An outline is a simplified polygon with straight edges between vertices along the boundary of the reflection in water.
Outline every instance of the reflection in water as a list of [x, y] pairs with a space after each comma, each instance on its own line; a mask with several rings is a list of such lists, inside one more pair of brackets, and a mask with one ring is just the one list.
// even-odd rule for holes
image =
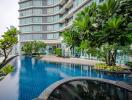
[[97, 81], [87, 80], [79, 80], [81, 81], [76, 81], [68, 82], [60, 86], [52, 92], [48, 100], [131, 100], [132, 92], [131, 90], [131, 92], [122, 88], [117, 87], [113, 85]]
[[30, 100], [37, 97], [40, 93], [50, 85], [59, 80], [63, 79], [67, 77], [83, 76], [94, 77], [102, 78], [114, 80], [124, 81], [125, 82], [132, 83], [132, 79], [127, 77], [127, 74], [125, 77], [122, 75], [109, 75], [92, 69], [91, 66], [86, 66], [71, 64], [66, 64], [46, 62], [29, 57], [21, 56], [22, 57], [18, 57], [12, 61], [12, 63], [15, 67], [16, 68], [14, 72], [8, 75], [5, 79], [0, 82], [0, 100]]
[[92, 69], [92, 66], [77, 65], [73, 64], [61, 64], [61, 70], [62, 72], [67, 74], [69, 76], [85, 76], [92, 77], [101, 78], [113, 80], [118, 81], [124, 81], [128, 83], [132, 84], [132, 78], [128, 77], [128, 75], [126, 74], [114, 74], [103, 72], [96, 70]]
[[[41, 92], [51, 84], [55, 82], [56, 80], [60, 80], [59, 73], [55, 71], [56, 65], [54, 66], [49, 63], [49, 64], [47, 63], [43, 63], [43, 62], [36, 59], [32, 59], [28, 57], [24, 57], [26, 58], [21, 61], [21, 68], [19, 78], [20, 76], [19, 83], [19, 100], [30, 100], [37, 97]], [[52, 70], [49, 70], [50, 69]]]

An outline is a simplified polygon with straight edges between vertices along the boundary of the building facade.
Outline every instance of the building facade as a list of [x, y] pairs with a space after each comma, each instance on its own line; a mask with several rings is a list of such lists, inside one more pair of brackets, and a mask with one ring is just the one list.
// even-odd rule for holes
[[64, 31], [64, 29], [69, 27], [71, 25], [76, 13], [86, 6], [87, 5], [88, 5], [93, 1], [99, 2], [101, 0], [20, 0], [19, 3], [19, 26], [21, 33], [19, 36], [20, 45], [21, 44], [28, 41], [38, 40], [42, 41], [48, 45], [47, 48], [52, 50], [53, 46], [60, 46], [61, 42], [60, 36], [59, 33], [63, 31]]

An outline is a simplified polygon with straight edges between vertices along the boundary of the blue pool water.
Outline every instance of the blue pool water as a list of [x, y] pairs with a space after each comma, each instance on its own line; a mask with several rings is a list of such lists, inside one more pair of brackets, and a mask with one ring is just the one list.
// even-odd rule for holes
[[12, 61], [12, 63], [15, 67], [16, 68], [14, 72], [8, 75], [4, 80], [0, 81], [0, 100], [30, 100], [37, 97], [43, 90], [53, 83], [59, 80], [63, 79], [67, 77], [80, 76], [84, 76], [100, 78], [108, 79], [112, 80], [123, 81], [128, 83], [132, 83], [132, 78], [128, 78], [127, 75], [113, 75], [107, 74], [91, 69], [91, 67], [90, 66], [78, 65], [70, 64], [66, 64], [46, 62], [29, 57], [21, 56], [23, 57], [18, 57]]

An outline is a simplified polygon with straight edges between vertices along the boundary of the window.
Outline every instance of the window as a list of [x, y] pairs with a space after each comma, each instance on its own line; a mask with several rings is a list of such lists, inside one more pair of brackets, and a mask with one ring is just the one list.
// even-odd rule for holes
[[54, 38], [53, 34], [47, 34], [47, 39], [54, 39]]
[[42, 23], [42, 17], [33, 17], [33, 23]]
[[33, 2], [33, 6], [42, 6], [42, 0], [34, 0]]
[[48, 25], [47, 28], [48, 32], [49, 31], [53, 30], [53, 25]]
[[32, 32], [32, 26], [22, 26], [24, 27], [20, 27], [20, 31], [23, 33], [27, 33]]
[[59, 30], [59, 24], [55, 24], [54, 26], [54, 30]]
[[48, 1], [47, 4], [50, 5], [58, 4], [60, 0], [46, 0]]
[[24, 19], [20, 19], [20, 25], [21, 25], [25, 24], [25, 20]]
[[25, 16], [29, 16], [32, 15], [32, 10], [30, 9], [22, 11], [21, 10], [20, 15], [21, 17]]
[[42, 40], [44, 38], [42, 38], [44, 34], [40, 34], [36, 33], [38, 34], [20, 34], [20, 41], [35, 40]]
[[53, 8], [48, 8], [47, 10], [47, 14], [52, 14], [53, 12]]
[[21, 34], [20, 37], [20, 41], [23, 41], [32, 40], [32, 35], [30, 34]]
[[32, 18], [23, 18], [25, 19], [20, 19], [20, 25], [31, 24], [32, 22]]
[[26, 1], [28, 2], [24, 2], [20, 4], [20, 9], [24, 9], [32, 6], [32, 1]]
[[33, 28], [33, 32], [41, 32], [42, 30], [42, 26], [40, 25], [34, 25]]
[[32, 34], [32, 40], [42, 40], [42, 34]]
[[59, 20], [59, 16], [58, 15], [54, 15], [56, 16], [47, 17], [47, 22], [55, 22]]
[[47, 22], [53, 22], [53, 17], [51, 16], [52, 17], [47, 17]]
[[59, 6], [55, 7], [54, 8], [54, 13], [58, 12], [59, 10]]
[[55, 3], [53, 1], [55, 0], [47, 0], [47, 5], [53, 5]]
[[55, 30], [59, 30], [59, 24], [55, 24], [53, 25], [48, 25], [47, 28], [48, 31]]
[[36, 15], [41, 15], [42, 13], [42, 9], [33, 9], [33, 14]]
[[48, 8], [47, 10], [47, 14], [57, 13], [59, 11], [59, 7], [58, 6], [53, 8]]
[[58, 39], [59, 37], [59, 33], [55, 33], [54, 35], [54, 39]]
[[51, 34], [47, 34], [47, 39], [58, 39], [59, 37], [59, 33], [55, 33]]
[[54, 17], [54, 21], [58, 21], [59, 20], [59, 16], [57, 15], [55, 16]]

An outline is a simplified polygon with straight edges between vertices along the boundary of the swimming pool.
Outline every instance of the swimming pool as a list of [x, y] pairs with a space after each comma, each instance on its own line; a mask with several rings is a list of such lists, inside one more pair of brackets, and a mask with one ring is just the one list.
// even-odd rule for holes
[[67, 77], [80, 76], [84, 76], [100, 78], [108, 79], [113, 80], [122, 81], [130, 83], [132, 83], [132, 78], [128, 78], [127, 75], [109, 75], [102, 72], [97, 71], [92, 69], [91, 68], [90, 66], [78, 65], [70, 64], [45, 62], [40, 60], [29, 57], [23, 56], [19, 57], [18, 57], [12, 61], [12, 62], [16, 68], [16, 70], [12, 73], [8, 75], [5, 79], [0, 82], [0, 100], [30, 100], [37, 97], [40, 93], [50, 85], [55, 82], [59, 80], [63, 79]]

